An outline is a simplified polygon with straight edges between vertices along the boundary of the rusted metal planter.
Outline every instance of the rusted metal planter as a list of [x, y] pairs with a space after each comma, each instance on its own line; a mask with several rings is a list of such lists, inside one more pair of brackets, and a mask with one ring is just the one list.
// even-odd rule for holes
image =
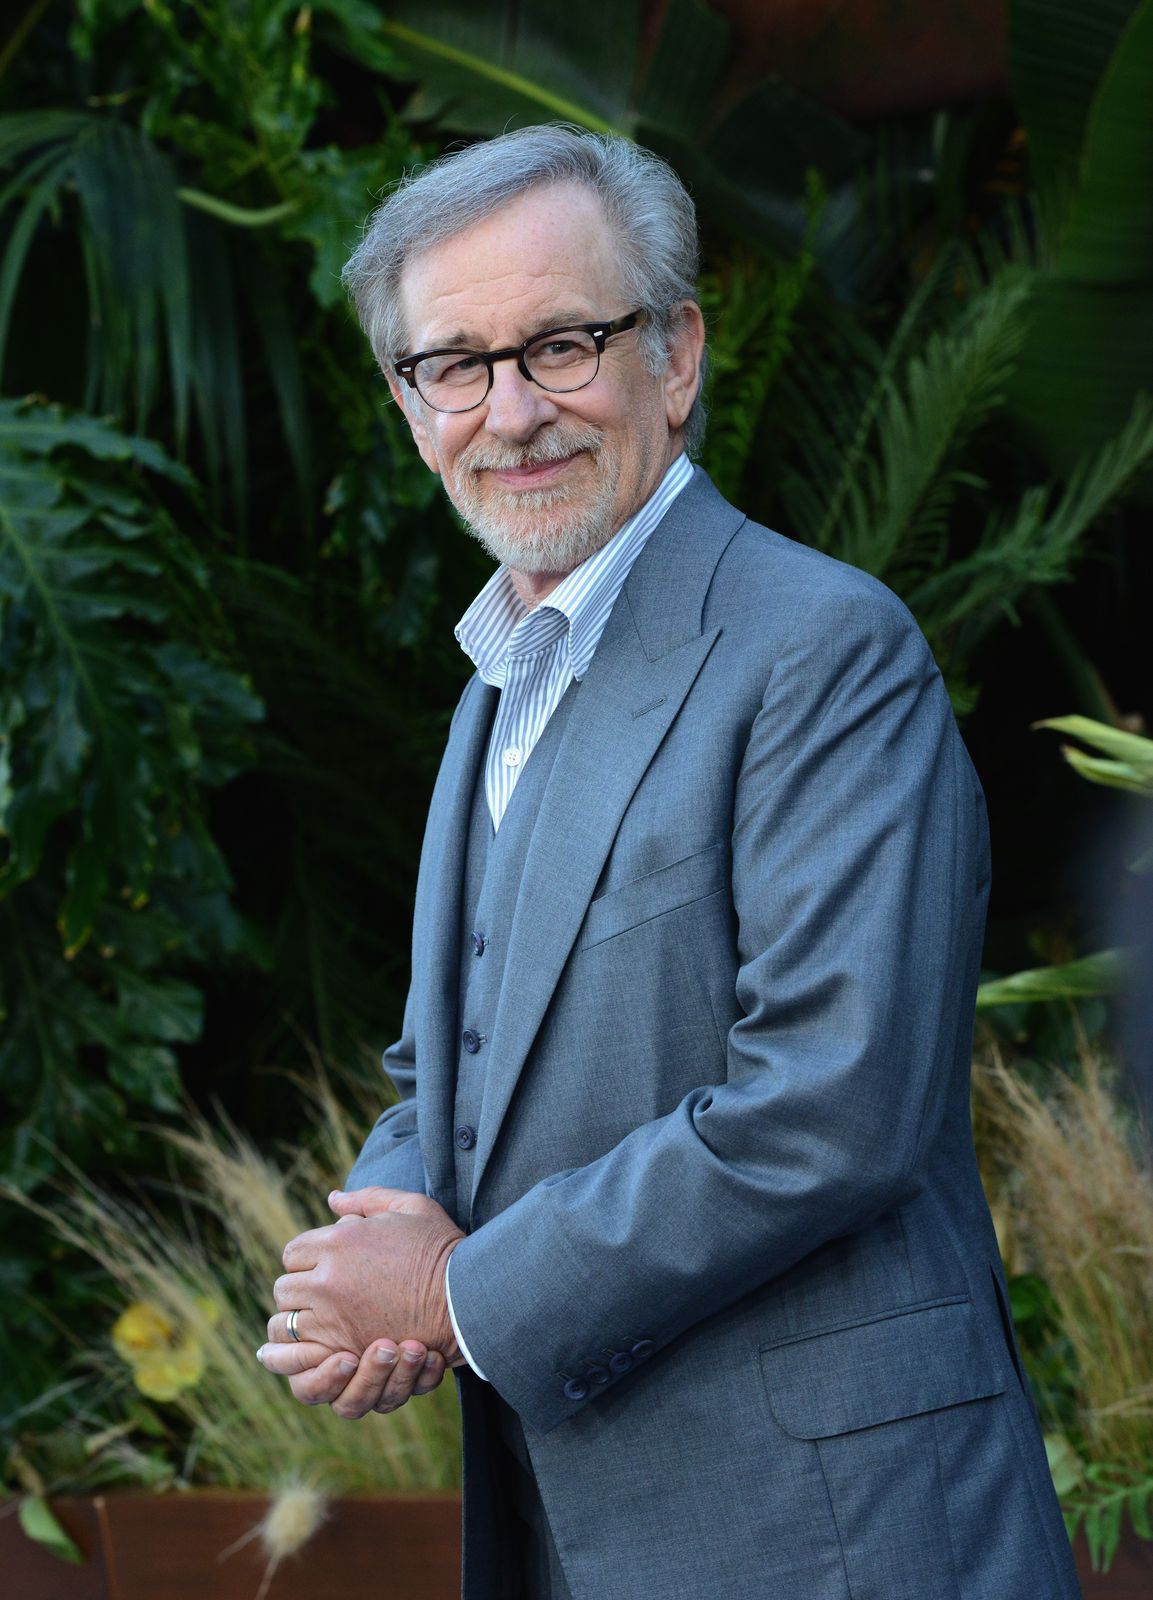
[[[244, 1538], [260, 1521], [268, 1505], [266, 1496], [196, 1490], [185, 1494], [151, 1495], [122, 1494], [52, 1501], [55, 1514], [87, 1559], [83, 1566], [70, 1565], [27, 1538], [13, 1515], [0, 1519], [0, 1593], [15, 1600], [256, 1600], [268, 1565], [259, 1540]], [[271, 1579], [265, 1600], [318, 1600], [319, 1596], [338, 1595], [344, 1600], [458, 1600], [460, 1589], [460, 1496], [426, 1494], [333, 1500], [328, 1520], [297, 1556], [284, 1560]]]
[[[65, 1529], [88, 1558], [83, 1567], [67, 1564], [26, 1537], [11, 1514], [0, 1519], [0, 1594], [22, 1600], [255, 1600], [265, 1574], [265, 1560], [257, 1539], [241, 1542], [260, 1520], [269, 1502], [260, 1495], [200, 1491], [160, 1496], [125, 1494], [56, 1500], [52, 1506]], [[300, 1554], [285, 1561], [272, 1578], [265, 1600], [316, 1600], [323, 1595], [339, 1595], [342, 1600], [458, 1600], [460, 1583], [460, 1496], [430, 1494], [339, 1499], [331, 1504], [329, 1519]], [[1108, 1573], [1093, 1573], [1083, 1539], [1075, 1547], [1085, 1600], [1149, 1600], [1153, 1593], [1153, 1545], [1126, 1530], [1117, 1556]]]

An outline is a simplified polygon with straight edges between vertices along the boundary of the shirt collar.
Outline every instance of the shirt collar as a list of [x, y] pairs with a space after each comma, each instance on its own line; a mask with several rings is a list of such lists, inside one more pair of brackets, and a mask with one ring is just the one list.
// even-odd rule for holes
[[509, 655], [527, 655], [550, 646], [560, 634], [566, 634], [568, 663], [575, 678], [584, 677], [619, 592], [642, 549], [678, 494], [691, 479], [693, 468], [683, 453], [670, 466], [653, 494], [607, 543], [565, 577], [539, 607], [529, 609], [517, 593], [507, 566], [499, 567], [460, 619], [454, 634], [485, 682], [498, 687], [504, 685]]

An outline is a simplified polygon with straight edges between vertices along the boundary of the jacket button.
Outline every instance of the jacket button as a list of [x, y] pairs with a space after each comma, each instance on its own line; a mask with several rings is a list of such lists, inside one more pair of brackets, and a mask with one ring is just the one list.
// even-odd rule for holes
[[606, 1384], [609, 1380], [610, 1374], [604, 1366], [598, 1365], [589, 1365], [586, 1370], [586, 1375], [589, 1382], [598, 1386]]
[[462, 1033], [462, 1043], [465, 1050], [471, 1054], [475, 1054], [479, 1051], [481, 1044], [481, 1038], [474, 1030], [468, 1029]]
[[469, 938], [474, 955], [478, 957], [482, 956], [486, 947], [486, 942], [483, 936], [474, 931]]
[[566, 1381], [563, 1391], [565, 1397], [573, 1401], [580, 1401], [586, 1398], [589, 1392], [589, 1386], [585, 1381], [579, 1378], [573, 1378]]
[[631, 1370], [633, 1363], [633, 1357], [626, 1352], [616, 1352], [611, 1355], [609, 1362], [609, 1370], [615, 1374], [624, 1374]]
[[475, 1129], [468, 1125], [460, 1125], [455, 1131], [455, 1143], [460, 1150], [468, 1150], [474, 1147], [477, 1137]]
[[654, 1341], [650, 1339], [641, 1339], [632, 1346], [631, 1354], [636, 1361], [643, 1361], [653, 1354], [655, 1347]]

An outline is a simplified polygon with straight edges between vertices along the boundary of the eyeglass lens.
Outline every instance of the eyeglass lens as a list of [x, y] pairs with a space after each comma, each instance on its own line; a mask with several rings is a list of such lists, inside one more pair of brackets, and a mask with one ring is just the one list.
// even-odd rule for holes
[[[528, 346], [524, 353], [524, 365], [535, 383], [552, 392], [564, 393], [583, 387], [595, 377], [599, 367], [599, 354], [594, 339], [583, 331], [574, 329], [554, 332]], [[468, 409], [484, 398], [489, 385], [489, 368], [483, 357], [463, 351], [444, 353], [428, 357], [418, 363], [414, 370], [417, 389], [428, 404], [439, 410], [452, 411]]]

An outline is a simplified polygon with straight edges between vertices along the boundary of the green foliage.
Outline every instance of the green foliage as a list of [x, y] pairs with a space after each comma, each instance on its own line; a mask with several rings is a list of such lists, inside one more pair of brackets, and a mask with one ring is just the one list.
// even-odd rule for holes
[[1013, 75], [1028, 132], [1041, 228], [1042, 266], [1036, 289], [1034, 322], [1010, 396], [1014, 419], [1040, 446], [1055, 469], [1065, 474], [1087, 448], [1099, 447], [1118, 433], [1153, 368], [1153, 230], [1147, 197], [1153, 188], [1153, 143], [1148, 108], [1153, 91], [1153, 0], [1106, 0], [1089, 8], [1075, 0], [1014, 0], [1010, 7]]
[[1081, 1483], [1062, 1497], [1066, 1526], [1072, 1539], [1080, 1531], [1084, 1532], [1094, 1571], [1108, 1570], [1119, 1548], [1123, 1526], [1128, 1523], [1141, 1539], [1153, 1539], [1153, 1463], [1152, 1459], [1144, 1469], [1120, 1468], [1109, 1463], [1091, 1462], [1084, 1465]]
[[762, 246], [799, 248], [807, 235], [806, 189], [810, 170], [819, 170], [827, 186], [845, 189], [846, 204], [853, 205], [853, 182], [869, 148], [865, 134], [776, 80], [736, 90], [727, 25], [703, 0], [674, 0], [656, 12], [635, 0], [594, 0], [576, 13], [550, 0], [462, 7], [453, 0], [394, 0], [372, 26], [346, 28], [350, 45], [368, 65], [377, 65], [382, 42], [398, 51], [420, 83], [404, 110], [407, 117], [474, 134], [496, 134], [511, 126], [559, 118], [596, 131], [625, 133], [669, 158], [691, 184], [703, 213]]
[[1117, 993], [1122, 987], [1128, 971], [1124, 951], [1108, 950], [1065, 963], [1021, 971], [1004, 978], [986, 980], [978, 987], [976, 1004], [979, 1010], [1008, 1005], [1075, 1000]]
[[59, 1558], [71, 1564], [80, 1565], [86, 1559], [62, 1527], [46, 1500], [39, 1496], [27, 1496], [20, 1502], [19, 1517], [21, 1528], [28, 1537], [41, 1544]]
[[1062, 754], [1075, 770], [1090, 781], [1153, 797], [1153, 739], [1081, 716], [1069, 716], [1040, 721], [1037, 726], [1067, 734], [1103, 752], [1108, 759], [1094, 758], [1073, 746], [1062, 746]]
[[[41, 405], [0, 402], [0, 892], [0, 983], [6, 1002], [0, 1066], [7, 1112], [0, 1164], [11, 1171], [44, 1164], [43, 1138], [82, 1148], [94, 1136], [114, 1139], [129, 1106], [172, 1110], [180, 1101], [173, 1045], [196, 1038], [201, 1024], [201, 994], [172, 968], [253, 949], [231, 902], [231, 873], [208, 827], [207, 796], [251, 763], [260, 703], [232, 661], [229, 630], [213, 594], [209, 568], [180, 529], [157, 486], [170, 485], [184, 516], [194, 515], [188, 476], [153, 445], [96, 420]], [[82, 1052], [96, 1044], [107, 1071], [97, 1078], [82, 1068]]]
[[822, 213], [819, 180], [814, 172], [810, 185], [810, 237], [795, 260], [761, 260], [742, 250], [701, 284], [701, 302], [709, 338], [708, 384], [705, 399], [709, 422], [704, 464], [721, 492], [735, 499], [749, 467], [768, 401], [794, 347], [798, 310], [817, 266], [810, 238]]

